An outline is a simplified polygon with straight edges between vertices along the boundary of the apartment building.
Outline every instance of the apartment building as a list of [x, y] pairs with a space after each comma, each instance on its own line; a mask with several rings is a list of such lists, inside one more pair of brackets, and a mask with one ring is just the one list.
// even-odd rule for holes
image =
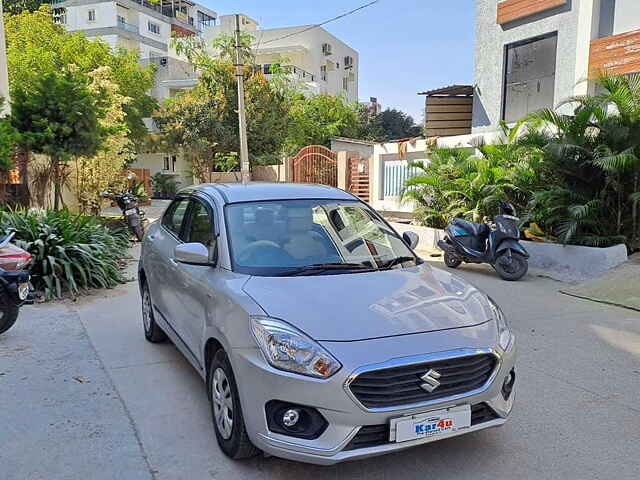
[[[333, 95], [343, 95], [351, 103], [358, 102], [358, 75], [359, 63], [358, 52], [321, 27], [313, 28], [309, 25], [282, 28], [260, 29], [258, 22], [246, 15], [240, 15], [240, 29], [253, 34], [255, 41], [256, 64], [261, 66], [266, 75], [270, 74], [271, 65], [278, 63], [289, 69], [291, 75], [301, 82], [310, 94], [325, 93]], [[236, 30], [235, 15], [221, 16], [217, 25], [202, 34], [208, 45], [217, 37], [224, 34], [231, 35]]]
[[141, 58], [158, 58], [169, 55], [169, 45], [172, 35], [197, 35], [216, 24], [217, 14], [204, 6], [185, 0], [159, 0], [155, 1], [143, 0], [54, 0], [52, 5], [56, 22], [64, 25], [70, 31], [82, 31], [87, 37], [98, 37], [113, 47], [122, 47], [140, 51]]
[[498, 131], [500, 121], [514, 122], [531, 112], [543, 108], [553, 108], [570, 97], [593, 92], [595, 87], [594, 79], [601, 70], [622, 75], [640, 71], [640, 0], [477, 0], [476, 25], [475, 78], [472, 129], [474, 134]]

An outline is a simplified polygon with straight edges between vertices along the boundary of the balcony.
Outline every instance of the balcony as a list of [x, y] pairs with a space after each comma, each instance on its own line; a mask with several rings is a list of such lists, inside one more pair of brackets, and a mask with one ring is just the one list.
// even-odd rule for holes
[[[288, 65], [286, 66], [282, 66], [282, 69], [294, 79], [301, 80], [307, 82], [316, 82], [316, 75], [306, 71], [296, 66]], [[272, 64], [266, 64], [261, 66], [263, 72], [268, 79], [272, 75], [270, 69]]]
[[118, 20], [117, 23], [117, 27], [125, 31], [137, 34], [139, 33], [139, 29], [137, 25], [130, 24], [125, 22], [126, 21]]

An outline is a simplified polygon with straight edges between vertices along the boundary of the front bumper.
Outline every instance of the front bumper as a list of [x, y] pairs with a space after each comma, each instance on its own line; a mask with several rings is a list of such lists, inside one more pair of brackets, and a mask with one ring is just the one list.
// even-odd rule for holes
[[[504, 424], [513, 407], [515, 391], [505, 400], [501, 391], [504, 380], [514, 368], [516, 350], [514, 345], [506, 352], [494, 349], [499, 358], [493, 375], [486, 385], [467, 394], [406, 407], [375, 410], [368, 409], [355, 400], [346, 387], [352, 374], [364, 366], [390, 361], [400, 362], [404, 358], [428, 352], [454, 352], [459, 350], [460, 341], [466, 339], [467, 348], [486, 351], [488, 345], [480, 345], [478, 339], [487, 338], [490, 329], [496, 330], [492, 322], [480, 326], [457, 330], [357, 342], [323, 342], [324, 346], [343, 363], [343, 368], [329, 380], [318, 380], [277, 370], [268, 365], [258, 349], [237, 349], [232, 351], [231, 360], [238, 383], [247, 433], [255, 445], [266, 453], [297, 461], [325, 465], [384, 454], [467, 433]], [[476, 405], [485, 403], [496, 414], [493, 418], [463, 430], [401, 443], [389, 442], [354, 449], [352, 441], [362, 427], [388, 425], [391, 419], [461, 405]], [[267, 427], [265, 404], [271, 400], [278, 400], [316, 408], [328, 422], [328, 427], [317, 439], [307, 440], [271, 432]]]

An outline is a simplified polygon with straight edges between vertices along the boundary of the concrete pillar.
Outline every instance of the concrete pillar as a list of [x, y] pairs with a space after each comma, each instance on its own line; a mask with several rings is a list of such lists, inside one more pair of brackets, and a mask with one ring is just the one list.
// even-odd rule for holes
[[349, 152], [345, 151], [338, 151], [337, 154], [337, 184], [338, 188], [346, 191], [348, 190], [349, 174]]
[[577, 96], [591, 94], [594, 92], [594, 83], [587, 81], [589, 73], [589, 57], [591, 40], [597, 37], [599, 27], [601, 0], [582, 0], [573, 8], [578, 8], [578, 22], [576, 36], [576, 45], [575, 84], [573, 94]]
[[293, 182], [292, 158], [287, 156], [283, 158], [282, 163], [279, 167], [279, 177], [278, 181], [283, 182]]

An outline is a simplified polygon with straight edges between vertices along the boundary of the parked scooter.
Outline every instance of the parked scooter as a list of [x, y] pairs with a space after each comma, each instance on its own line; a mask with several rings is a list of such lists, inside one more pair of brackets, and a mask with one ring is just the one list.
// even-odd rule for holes
[[518, 280], [524, 276], [528, 270], [528, 262], [529, 254], [519, 242], [520, 234], [517, 224], [518, 220], [515, 209], [510, 203], [500, 202], [500, 214], [494, 218], [493, 224], [484, 223], [480, 224], [470, 222], [457, 218], [452, 220], [445, 231], [446, 235], [445, 239], [438, 242], [438, 246], [444, 251], [445, 264], [451, 268], [457, 268], [462, 262], [471, 263], [487, 263], [493, 266], [498, 273], [503, 279], [511, 281]]
[[131, 233], [136, 237], [138, 241], [142, 241], [144, 233], [144, 212], [138, 207], [138, 197], [130, 192], [125, 192], [116, 194], [108, 192], [103, 192], [102, 195], [105, 198], [113, 199], [121, 210], [128, 228]]
[[30, 294], [31, 291], [29, 282], [30, 276], [26, 268], [32, 260], [31, 254], [9, 242], [14, 237], [13, 233], [0, 239], [0, 334], [4, 333], [14, 325], [18, 317], [20, 306], [31, 301]]

